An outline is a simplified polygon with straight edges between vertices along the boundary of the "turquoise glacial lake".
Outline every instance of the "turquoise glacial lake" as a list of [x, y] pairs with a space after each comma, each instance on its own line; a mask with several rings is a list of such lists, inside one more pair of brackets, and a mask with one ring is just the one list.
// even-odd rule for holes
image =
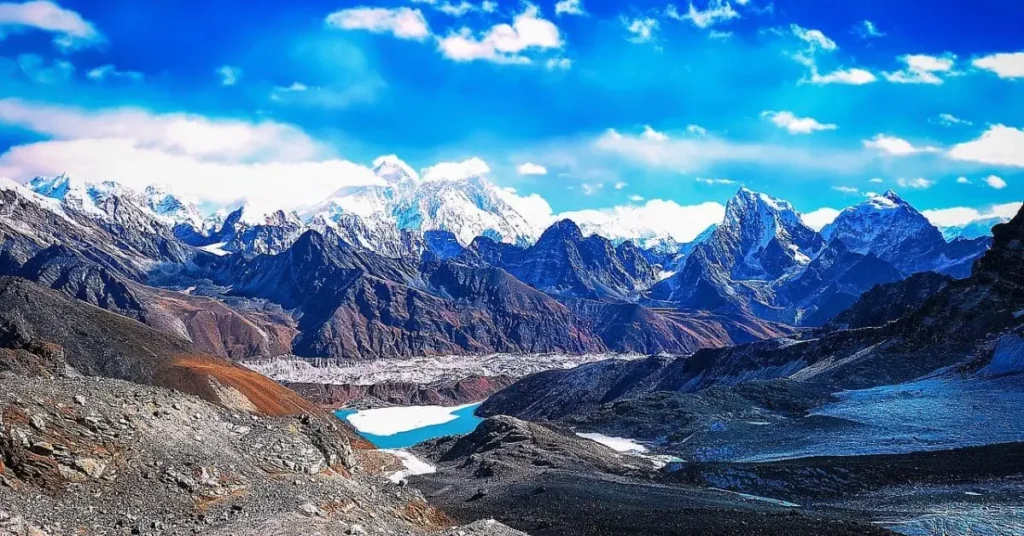
[[[451, 435], [464, 435], [473, 432], [482, 420], [473, 413], [481, 404], [477, 403], [465, 407], [451, 413], [457, 418], [444, 423], [425, 426], [389, 435], [377, 435], [357, 430], [360, 436], [368, 440], [375, 446], [382, 449], [397, 449], [406, 448], [428, 440]], [[356, 414], [358, 409], [339, 409], [334, 413], [337, 417], [351, 424], [350, 416]]]

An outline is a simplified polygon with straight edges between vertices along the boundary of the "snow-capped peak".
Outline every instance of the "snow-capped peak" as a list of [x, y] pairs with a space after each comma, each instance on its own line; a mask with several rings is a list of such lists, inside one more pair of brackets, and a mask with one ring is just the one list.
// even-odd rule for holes
[[151, 185], [146, 187], [144, 193], [148, 207], [159, 217], [171, 224], [187, 224], [198, 230], [202, 226], [203, 218], [195, 204], [194, 200], [177, 195], [171, 192], [170, 188], [164, 185]]
[[376, 176], [382, 179], [389, 185], [395, 187], [409, 187], [419, 182], [420, 178], [414, 169], [396, 155], [392, 154], [378, 157], [373, 163], [373, 170]]
[[489, 167], [482, 159], [474, 157], [458, 162], [443, 162], [427, 168], [423, 170], [422, 179], [424, 182], [433, 181], [461, 181], [474, 178], [481, 178], [486, 176], [491, 172]]

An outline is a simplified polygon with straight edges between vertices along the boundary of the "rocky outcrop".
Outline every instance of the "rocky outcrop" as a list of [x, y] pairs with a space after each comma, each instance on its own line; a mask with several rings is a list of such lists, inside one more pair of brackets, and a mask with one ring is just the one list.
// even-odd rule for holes
[[934, 272], [923, 272], [893, 283], [878, 285], [862, 295], [852, 306], [833, 318], [825, 327], [830, 330], [847, 329], [856, 329], [866, 327], [876, 327], [897, 320], [919, 307], [933, 295], [945, 288], [954, 278]]

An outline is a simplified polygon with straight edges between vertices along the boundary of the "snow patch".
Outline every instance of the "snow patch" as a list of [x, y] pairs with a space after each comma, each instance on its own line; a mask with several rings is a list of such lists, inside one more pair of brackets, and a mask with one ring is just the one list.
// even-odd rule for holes
[[200, 247], [199, 249], [218, 256], [223, 256], [231, 254], [231, 252], [224, 250], [223, 247], [227, 245], [227, 242], [221, 242], [212, 244]]
[[440, 425], [458, 419], [456, 412], [475, 404], [468, 404], [454, 407], [436, 406], [415, 406], [393, 407], [361, 410], [347, 417], [348, 422], [360, 432], [373, 435], [388, 436], [428, 426]]
[[391, 474], [387, 478], [396, 484], [410, 476], [436, 473], [436, 467], [430, 464], [406, 450], [398, 449], [384, 449], [383, 451], [398, 457], [402, 462], [404, 469]]
[[577, 433], [578, 436], [604, 445], [618, 452], [646, 453], [649, 450], [644, 446], [630, 439], [603, 435], [598, 433]]

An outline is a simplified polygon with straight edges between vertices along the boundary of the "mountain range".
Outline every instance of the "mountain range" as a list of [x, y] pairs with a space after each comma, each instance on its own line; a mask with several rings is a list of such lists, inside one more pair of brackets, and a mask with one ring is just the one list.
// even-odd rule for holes
[[823, 325], [874, 287], [929, 270], [963, 278], [992, 240], [987, 237], [949, 240], [919, 212], [892, 191], [845, 210], [821, 233], [809, 228], [789, 202], [743, 188], [726, 204], [725, 219], [690, 243], [640, 248], [634, 242], [587, 234], [572, 220], [560, 220], [543, 230], [534, 229], [498, 188], [481, 175], [445, 176], [432, 171], [421, 177], [395, 157], [382, 157], [374, 164], [380, 185], [345, 188], [301, 214], [237, 203], [204, 218], [188, 199], [156, 186], [137, 192], [116, 183], [82, 183], [66, 175], [32, 180], [25, 186], [4, 182], [0, 273], [23, 277], [193, 341], [210, 354], [242, 358], [290, 353], [310, 357], [355, 358], [502, 352], [599, 352], [684, 353], [788, 334], [802, 327]]

